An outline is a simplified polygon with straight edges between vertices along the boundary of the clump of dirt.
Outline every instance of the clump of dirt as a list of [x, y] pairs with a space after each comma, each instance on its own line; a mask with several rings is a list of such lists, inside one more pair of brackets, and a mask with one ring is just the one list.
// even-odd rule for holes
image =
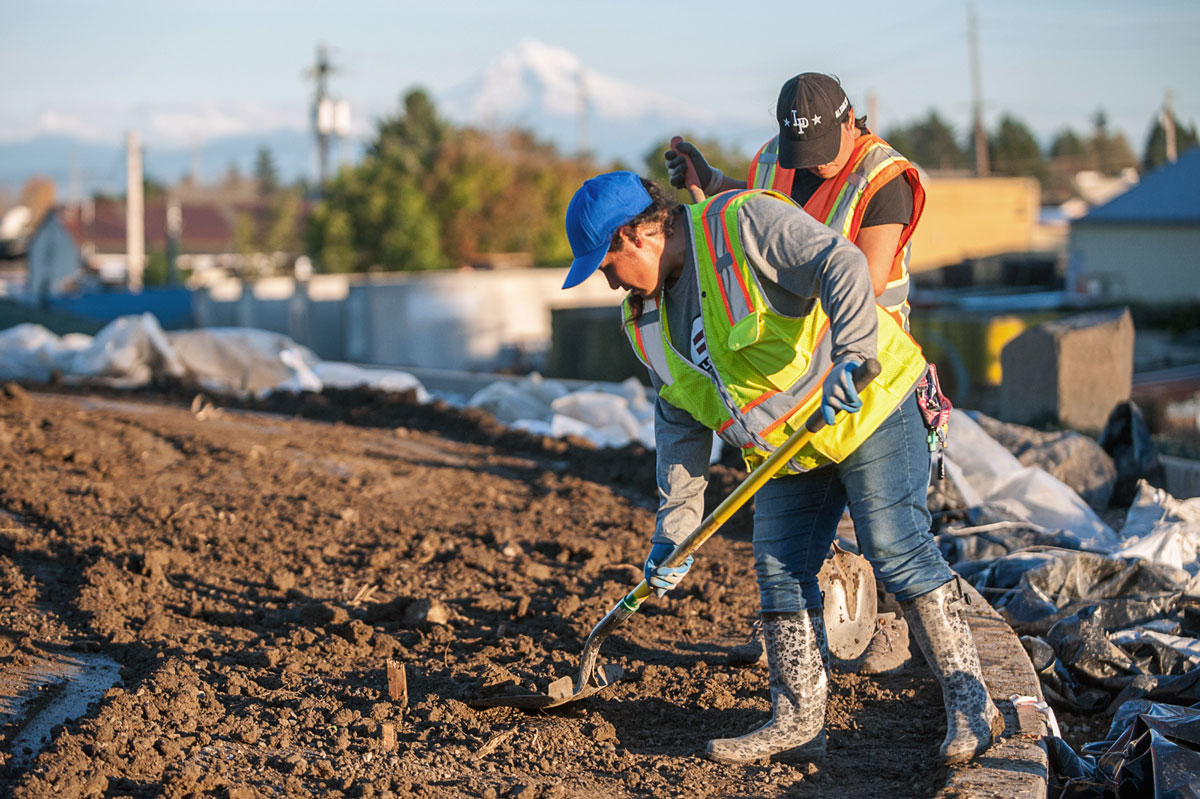
[[[945, 777], [936, 759], [945, 720], [936, 683], [925, 669], [872, 679], [834, 669], [828, 713], [829, 757], [820, 767], [728, 766], [701, 758], [706, 739], [744, 732], [769, 715], [765, 671], [727, 666], [728, 649], [745, 641], [757, 608], [745, 511], [707, 544], [683, 585], [666, 600], [651, 600], [605, 643], [601, 660], [623, 666], [626, 679], [580, 704], [540, 713], [468, 707], [469, 699], [517, 685], [542, 691], [553, 678], [574, 674], [587, 633], [637, 581], [654, 518], [654, 454], [639, 447], [606, 450], [509, 431], [484, 414], [372, 392], [350, 391], [246, 401], [246, 411], [221, 398], [80, 391], [34, 394], [12, 385], [0, 394], [0, 507], [7, 512], [0, 533], [0, 674], [22, 656], [66, 648], [101, 653], [122, 665], [121, 680], [85, 717], [63, 725], [29, 769], [16, 770], [5, 745], [15, 726], [0, 727], [0, 793], [17, 797], [400, 797], [864, 796], [929, 797]], [[717, 465], [709, 498], [723, 499], [744, 475], [733, 465]], [[403, 669], [408, 693], [399, 700], [389, 696], [388, 661]]]

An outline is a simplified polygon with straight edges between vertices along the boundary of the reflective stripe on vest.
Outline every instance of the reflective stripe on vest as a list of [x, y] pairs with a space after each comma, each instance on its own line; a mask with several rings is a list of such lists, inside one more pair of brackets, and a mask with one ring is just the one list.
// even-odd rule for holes
[[[911, 255], [911, 238], [923, 210], [925, 194], [915, 167], [883, 140], [872, 134], [865, 134], [858, 137], [846, 167], [806, 203], [805, 208], [812, 216], [853, 241], [857, 238], [862, 218], [870, 197], [884, 185], [903, 173], [913, 192], [913, 215], [902, 232], [884, 293], [877, 298], [877, 302], [898, 318], [907, 331], [908, 327], [909, 262]], [[778, 136], [763, 145], [752, 162], [748, 174], [748, 188], [769, 188], [790, 196], [795, 172], [778, 166]], [[820, 201], [819, 195], [826, 198], [833, 195], [833, 200]]]
[[[715, 431], [727, 442], [740, 448], [750, 469], [776, 449], [819, 406], [822, 381], [832, 365], [832, 338], [827, 317], [817, 300], [809, 313], [796, 319], [771, 312], [754, 269], [745, 260], [736, 215], [741, 204], [762, 191], [725, 192], [704, 203], [691, 206], [688, 220], [696, 257], [694, 270], [685, 270], [679, 280], [696, 280], [703, 318], [703, 337], [697, 349], [705, 355], [695, 365], [673, 346], [666, 316], [654, 300], [647, 300], [641, 317], [626, 323], [626, 332], [638, 356], [662, 382], [661, 396]], [[864, 409], [816, 435], [782, 473], [805, 471], [841, 459], [858, 447], [910, 392], [926, 367], [918, 346], [881, 307], [875, 306], [879, 325], [879, 356], [884, 374], [863, 391]], [[777, 200], [792, 203], [784, 194], [765, 192]]]

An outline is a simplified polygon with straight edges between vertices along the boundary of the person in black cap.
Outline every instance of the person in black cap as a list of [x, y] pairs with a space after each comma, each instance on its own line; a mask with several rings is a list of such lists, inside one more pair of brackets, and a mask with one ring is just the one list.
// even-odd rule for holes
[[[911, 241], [924, 206], [925, 195], [916, 167], [867, 128], [865, 116], [856, 118], [852, 105], [836, 77], [810, 71], [793, 77], [782, 85], [775, 110], [780, 132], [761, 147], [752, 162], [745, 182], [731, 178], [707, 163], [696, 147], [685, 140], [664, 154], [673, 187], [684, 188], [685, 155], [692, 160], [702, 189], [709, 195], [732, 189], [768, 188], [789, 196], [815, 218], [848, 238], [865, 253], [876, 299], [908, 329], [909, 262]], [[856, 665], [861, 673], [885, 673], [899, 670], [910, 658], [910, 642], [905, 621], [892, 612], [878, 617], [876, 634]], [[732, 662], [766, 664], [761, 643], [755, 639], [731, 653]]]
[[[987, 750], [1004, 721], [989, 695], [966, 616], [968, 597], [935, 544], [926, 500], [930, 468], [915, 387], [927, 369], [921, 350], [893, 317], [874, 301], [864, 253], [775, 191], [728, 191], [694, 205], [681, 205], [635, 173], [622, 170], [590, 178], [574, 193], [566, 213], [567, 235], [574, 257], [563, 288], [575, 287], [599, 271], [613, 290], [625, 291], [624, 330], [657, 393], [654, 429], [659, 505], [643, 568], [646, 585], [660, 596], [677, 589], [693, 562], [667, 567], [667, 558], [701, 521], [713, 433], [741, 452], [748, 469], [757, 468], [816, 417], [826, 425], [801, 437], [796, 453], [755, 491], [753, 546], [772, 704], [771, 719], [742, 736], [709, 740], [705, 754], [718, 761], [743, 764], [769, 759], [813, 763], [824, 756], [828, 646], [817, 574], [848, 503], [860, 546], [880, 582], [899, 599], [926, 660], [942, 685], [948, 728], [940, 750], [945, 763], [964, 762]], [[880, 366], [874, 378], [862, 366]]]
[[664, 154], [673, 187], [684, 188], [685, 156], [691, 157], [701, 188], [708, 196], [728, 189], [769, 188], [790, 196], [815, 218], [849, 238], [866, 254], [877, 301], [908, 327], [908, 264], [911, 240], [923, 209], [925, 196], [916, 167], [867, 128], [865, 116], [856, 118], [854, 108], [836, 78], [810, 71], [790, 78], [780, 89], [776, 114], [780, 132], [758, 150], [745, 181], [733, 179], [707, 163], [698, 148], [685, 140]]

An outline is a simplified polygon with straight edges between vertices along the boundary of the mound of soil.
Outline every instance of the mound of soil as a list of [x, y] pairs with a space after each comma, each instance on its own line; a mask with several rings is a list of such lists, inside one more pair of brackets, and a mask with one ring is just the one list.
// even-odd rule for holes
[[[0, 675], [67, 651], [103, 655], [121, 665], [121, 679], [85, 716], [62, 725], [27, 768], [10, 748], [19, 724], [0, 727], [0, 795], [19, 797], [392, 797], [874, 796], [929, 797], [945, 779], [936, 755], [945, 724], [937, 685], [926, 669], [871, 680], [835, 668], [828, 711], [829, 758], [820, 766], [724, 766], [701, 757], [706, 739], [745, 732], [770, 714], [765, 670], [727, 666], [728, 650], [745, 641], [758, 606], [745, 510], [705, 546], [685, 583], [666, 600], [651, 600], [605, 643], [600, 660], [623, 666], [625, 679], [584, 702], [541, 713], [468, 707], [469, 699], [522, 687], [543, 691], [553, 678], [574, 674], [586, 634], [637, 581], [654, 517], [653, 453], [637, 447], [611, 451], [509, 431], [485, 415], [366, 391], [275, 398], [237, 408], [211, 397], [29, 392], [10, 384], [0, 396]], [[718, 501], [744, 476], [736, 467], [717, 465], [709, 496]], [[388, 661], [403, 669], [408, 694], [394, 699], [389, 695]]]

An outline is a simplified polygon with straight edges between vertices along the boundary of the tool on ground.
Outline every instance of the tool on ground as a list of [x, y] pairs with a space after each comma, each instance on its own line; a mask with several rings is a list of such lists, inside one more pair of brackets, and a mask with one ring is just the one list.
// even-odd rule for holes
[[[561, 678], [551, 683], [546, 695], [534, 694], [482, 698], [468, 703], [477, 707], [506, 706], [528, 709], [547, 709], [583, 699], [610, 685], [624, 673], [617, 665], [596, 667], [601, 644], [618, 626], [635, 613], [654, 591], [644, 579], [613, 607], [588, 636], [581, 657], [581, 664], [572, 689], [570, 677]], [[771, 478], [799, 452], [815, 434], [825, 427], [826, 423], [818, 406], [800, 428], [766, 459], [683, 541], [678, 544], [662, 565], [669, 568], [679, 566], [705, 542]], [[871, 358], [854, 370], [854, 384], [860, 392], [879, 374], [880, 364]]]
[[[699, 179], [691, 158], [682, 153], [678, 153], [683, 157], [687, 164], [687, 169], [685, 179], [685, 184], [695, 203], [699, 203], [705, 201], [705, 195], [703, 190], [699, 184]], [[677, 145], [683, 141], [683, 137], [677, 136], [670, 139], [670, 146], [674, 149]]]

